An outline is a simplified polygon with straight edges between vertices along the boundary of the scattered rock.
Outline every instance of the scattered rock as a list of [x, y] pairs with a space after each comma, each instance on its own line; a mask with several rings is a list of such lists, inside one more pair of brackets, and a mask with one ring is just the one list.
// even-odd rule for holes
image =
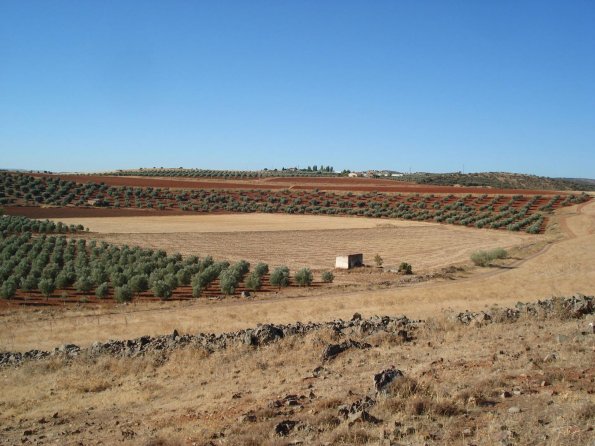
[[513, 406], [508, 409], [508, 413], [512, 414], [516, 414], [521, 412], [521, 408], [517, 406]]
[[288, 407], [295, 406], [300, 406], [302, 401], [306, 399], [306, 397], [302, 395], [298, 396], [299, 395], [286, 395], [284, 398], [276, 400], [270, 403], [268, 407], [274, 408], [278, 408], [286, 406]]
[[242, 415], [238, 418], [238, 422], [243, 423], [249, 422], [252, 423], [257, 421], [257, 416], [252, 413], [248, 412], [248, 413]]
[[351, 404], [347, 404], [339, 406], [338, 411], [339, 416], [345, 419], [349, 418], [356, 414], [371, 408], [376, 404], [376, 400], [368, 396], [364, 398], [358, 400]]
[[[541, 314], [547, 315], [558, 312], [572, 318], [578, 318], [595, 312], [595, 297], [578, 294], [567, 298], [554, 298], [532, 303], [517, 303], [515, 308], [495, 309], [487, 311], [474, 312], [468, 311], [462, 312], [455, 316], [455, 320], [459, 322], [467, 325], [474, 322], [480, 325], [496, 321], [515, 321], [523, 314], [534, 316]], [[555, 338], [560, 342], [568, 341], [568, 337], [564, 335], [559, 335]]]
[[462, 432], [462, 436], [465, 437], [470, 437], [474, 435], [475, 431], [473, 428], [465, 428]]
[[363, 423], [378, 424], [383, 421], [379, 419], [370, 414], [365, 410], [356, 413], [350, 416], [349, 419], [348, 426], [350, 427], [357, 423]]
[[391, 368], [384, 370], [379, 373], [375, 374], [373, 378], [375, 388], [377, 392], [383, 392], [391, 382], [392, 383], [395, 379], [405, 376], [401, 371], [392, 366]]
[[313, 372], [312, 372], [314, 377], [318, 377], [324, 374], [325, 375], [326, 375], [330, 373], [329, 370], [324, 367], [321, 366], [314, 368]]
[[333, 359], [341, 353], [351, 348], [364, 349], [371, 348], [371, 344], [354, 341], [350, 339], [350, 340], [343, 342], [339, 344], [331, 344], [326, 347], [325, 348], [322, 355], [322, 361], [328, 361]]
[[295, 427], [297, 425], [297, 421], [289, 420], [284, 420], [276, 425], [275, 427], [275, 431], [276, 435], [281, 436], [288, 436]]
[[265, 324], [255, 329], [251, 334], [250, 340], [250, 344], [256, 346], [261, 346], [269, 344], [279, 339], [284, 337], [283, 330], [276, 326], [271, 324]]

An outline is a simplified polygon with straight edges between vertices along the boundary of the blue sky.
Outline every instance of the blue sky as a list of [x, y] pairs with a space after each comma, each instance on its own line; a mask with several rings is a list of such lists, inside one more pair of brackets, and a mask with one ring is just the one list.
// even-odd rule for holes
[[553, 176], [595, 177], [595, 3], [591, 1], [445, 1], [324, 1], [124, 1], [49, 1], [0, 1], [0, 167], [79, 171], [160, 166], [244, 169], [319, 164], [352, 169], [383, 168], [408, 171], [511, 171]]

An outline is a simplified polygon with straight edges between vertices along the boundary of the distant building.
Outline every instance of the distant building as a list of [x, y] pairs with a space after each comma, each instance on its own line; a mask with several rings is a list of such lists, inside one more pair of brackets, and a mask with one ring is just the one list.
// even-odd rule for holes
[[360, 176], [357, 174], [359, 173], [354, 172], [350, 172], [348, 175], [348, 177], [352, 177], [352, 178]]
[[335, 268], [342, 269], [350, 269], [363, 266], [363, 254], [360, 253], [356, 254], [352, 254], [340, 256], [336, 256], [336, 261]]

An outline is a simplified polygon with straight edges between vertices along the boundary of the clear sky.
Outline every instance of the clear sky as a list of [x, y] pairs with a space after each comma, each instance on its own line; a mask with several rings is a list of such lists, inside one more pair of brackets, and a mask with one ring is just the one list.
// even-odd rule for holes
[[511, 171], [553, 176], [595, 177], [595, 1], [452, 0], [370, 1], [326, 0], [156, 1], [0, 0], [0, 167], [76, 171], [161, 166], [243, 169], [319, 164], [352, 169], [384, 168], [407, 171]]

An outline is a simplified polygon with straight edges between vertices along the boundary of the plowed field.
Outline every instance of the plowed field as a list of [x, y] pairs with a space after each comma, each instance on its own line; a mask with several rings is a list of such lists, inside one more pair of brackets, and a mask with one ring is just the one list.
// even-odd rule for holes
[[453, 193], [458, 194], [495, 194], [514, 195], [518, 194], [531, 195], [555, 195], [560, 192], [548, 190], [502, 189], [478, 187], [429, 186], [383, 179], [365, 178], [349, 178], [341, 177], [335, 178], [285, 177], [244, 180], [192, 179], [151, 177], [135, 177], [91, 175], [56, 175], [34, 174], [34, 176], [58, 176], [62, 179], [79, 183], [104, 183], [111, 186], [151, 187], [160, 188], [189, 189], [250, 189], [273, 190], [286, 189], [309, 190], [316, 189], [342, 191], [365, 192], [373, 191], [394, 193], [447, 194]]

